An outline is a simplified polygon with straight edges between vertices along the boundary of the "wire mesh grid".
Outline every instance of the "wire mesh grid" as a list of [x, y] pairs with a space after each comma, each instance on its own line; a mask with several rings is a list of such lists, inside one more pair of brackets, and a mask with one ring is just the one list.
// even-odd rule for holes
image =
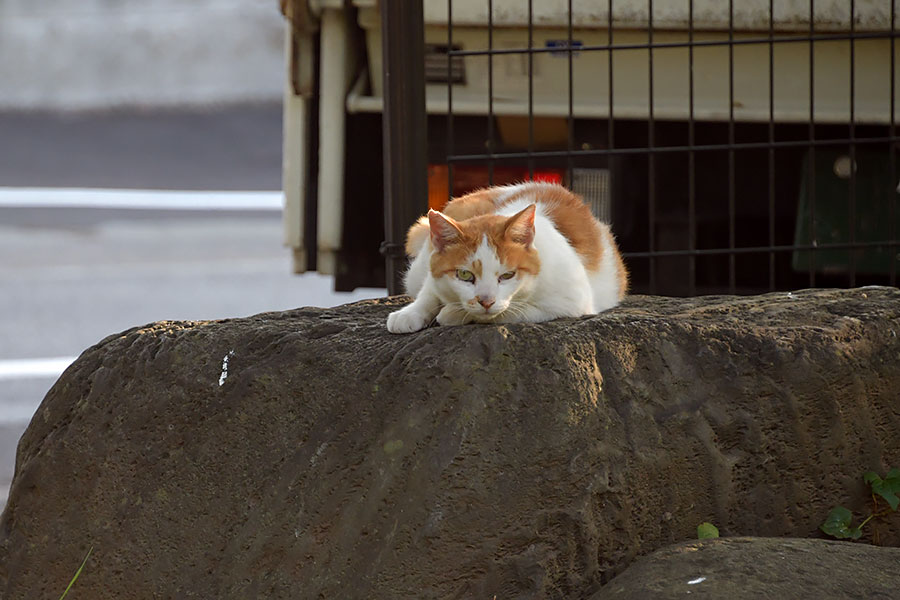
[[[605, 202], [595, 203], [600, 216], [610, 218], [629, 267], [634, 291], [680, 295], [704, 293], [754, 293], [810, 286], [897, 285], [898, 242], [897, 229], [895, 0], [865, 4], [864, 9], [876, 15], [862, 27], [856, 0], [850, 0], [839, 23], [824, 22], [814, 0], [787, 28], [774, 0], [766, 0], [764, 25], [747, 26], [732, 0], [717, 24], [697, 23], [694, 0], [687, 0], [678, 25], [653, 20], [662, 13], [652, 0], [607, 0], [604, 17], [586, 23], [570, 0], [551, 2], [561, 14], [548, 26], [546, 5], [536, 23], [533, 0], [521, 0], [525, 22], [510, 26], [506, 1], [500, 27], [495, 0], [485, 0], [484, 23], [454, 23], [454, 8], [467, 0], [446, 0], [446, 160], [449, 198], [456, 188], [457, 171], [465, 166], [486, 165], [490, 184], [499, 166], [518, 164], [534, 179], [536, 171], [550, 166], [563, 172], [563, 182], [574, 188], [590, 169], [602, 173]], [[484, 128], [475, 144], [460, 143], [459, 123], [468, 97], [453, 74], [460, 60], [484, 77]], [[548, 120], [562, 122], [565, 134], [548, 143], [536, 126]], [[524, 134], [513, 144], [500, 122], [515, 112]], [[643, 13], [642, 23], [622, 23], [616, 10]], [[510, 65], [519, 65], [522, 82], [510, 89]], [[711, 107], [711, 88], [719, 88], [723, 106]], [[837, 77], [845, 97], [836, 99], [833, 89]], [[472, 27], [482, 31], [473, 44]], [[746, 76], [750, 62], [757, 79]], [[518, 42], [510, 42], [510, 30], [517, 32]], [[555, 84], [547, 86], [551, 69]]]

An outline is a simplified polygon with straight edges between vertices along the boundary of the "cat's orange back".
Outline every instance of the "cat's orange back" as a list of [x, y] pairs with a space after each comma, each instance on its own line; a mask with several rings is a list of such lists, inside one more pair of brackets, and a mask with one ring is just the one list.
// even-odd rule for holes
[[[601, 266], [604, 256], [604, 249], [609, 248], [615, 255], [614, 260], [621, 298], [625, 295], [628, 285], [627, 271], [622, 260], [609, 227], [594, 218], [589, 208], [579, 196], [559, 185], [536, 182], [535, 183], [481, 189], [450, 201], [441, 213], [460, 223], [488, 215], [492, 215], [507, 205], [527, 199], [541, 205], [543, 214], [552, 220], [558, 231], [563, 234], [580, 257], [587, 272], [597, 271]], [[407, 238], [407, 253], [414, 257], [422, 247], [429, 232], [428, 220], [424, 217], [410, 228]]]

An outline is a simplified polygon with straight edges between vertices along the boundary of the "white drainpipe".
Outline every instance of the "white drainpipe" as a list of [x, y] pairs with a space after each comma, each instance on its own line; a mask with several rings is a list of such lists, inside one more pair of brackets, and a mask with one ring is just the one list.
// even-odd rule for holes
[[336, 254], [340, 248], [343, 218], [344, 186], [345, 128], [345, 104], [350, 85], [355, 58], [348, 32], [347, 16], [342, 9], [324, 8], [321, 17], [320, 59], [319, 152], [318, 221], [317, 225], [318, 239], [317, 269], [320, 273], [335, 274]]
[[285, 245], [293, 250], [293, 271], [298, 274], [307, 271], [307, 259], [304, 242], [304, 229], [305, 217], [303, 208], [305, 192], [308, 179], [308, 165], [306, 156], [309, 150], [309, 133], [306, 123], [309, 100], [294, 90], [292, 72], [297, 67], [292, 60], [292, 27], [290, 22], [286, 22], [286, 33], [285, 37], [287, 74], [284, 94], [283, 115], [283, 123], [282, 186], [284, 193], [283, 233]]
[[310, 143], [310, 132], [307, 126], [309, 106], [315, 86], [314, 76], [315, 66], [314, 34], [318, 27], [315, 12], [304, 2], [290, 2], [283, 5], [287, 17], [285, 35], [285, 59], [286, 71], [283, 110], [283, 163], [282, 167], [284, 196], [283, 231], [284, 243], [292, 249], [293, 269], [295, 273], [304, 273], [309, 266], [304, 239], [305, 223], [305, 197], [309, 178], [308, 157], [313, 150]]

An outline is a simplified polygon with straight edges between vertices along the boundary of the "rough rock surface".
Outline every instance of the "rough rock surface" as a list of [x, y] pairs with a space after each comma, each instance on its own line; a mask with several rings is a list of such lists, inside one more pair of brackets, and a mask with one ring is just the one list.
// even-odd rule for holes
[[[536, 324], [434, 328], [402, 337], [385, 332], [384, 318], [407, 299], [372, 301], [330, 309], [303, 309], [219, 322], [159, 323], [113, 335], [83, 353], [51, 389], [19, 444], [15, 477], [0, 525], [0, 598], [58, 598], [90, 546], [94, 551], [73, 591], [89, 599], [187, 598], [585, 598], [643, 554], [695, 536], [697, 523], [712, 520], [724, 535], [817, 537], [817, 527], [832, 506], [842, 504], [860, 514], [866, 507], [862, 472], [900, 466], [900, 289], [864, 288], [771, 294], [757, 297], [630, 298], [620, 307], [598, 316]], [[900, 545], [898, 518], [879, 528], [881, 544]]]
[[657, 600], [684, 599], [757, 600], [767, 598], [774, 600], [845, 599], [849, 598], [892, 600], [900, 597], [898, 570], [900, 563], [900, 549], [879, 547], [863, 544], [811, 539], [758, 538], [739, 537], [690, 542], [670, 546], [638, 560], [623, 573], [601, 589], [591, 600]]

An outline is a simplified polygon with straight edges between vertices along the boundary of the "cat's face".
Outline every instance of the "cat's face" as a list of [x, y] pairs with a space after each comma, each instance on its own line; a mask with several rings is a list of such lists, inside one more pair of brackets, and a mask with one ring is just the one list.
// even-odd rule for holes
[[432, 245], [435, 251], [431, 258], [431, 271], [437, 287], [438, 294], [449, 310], [461, 310], [464, 321], [489, 322], [505, 312], [518, 310], [517, 300], [528, 293], [540, 267], [540, 261], [533, 246], [535, 206], [531, 205], [512, 217], [488, 215], [457, 222], [436, 211], [429, 212]]

